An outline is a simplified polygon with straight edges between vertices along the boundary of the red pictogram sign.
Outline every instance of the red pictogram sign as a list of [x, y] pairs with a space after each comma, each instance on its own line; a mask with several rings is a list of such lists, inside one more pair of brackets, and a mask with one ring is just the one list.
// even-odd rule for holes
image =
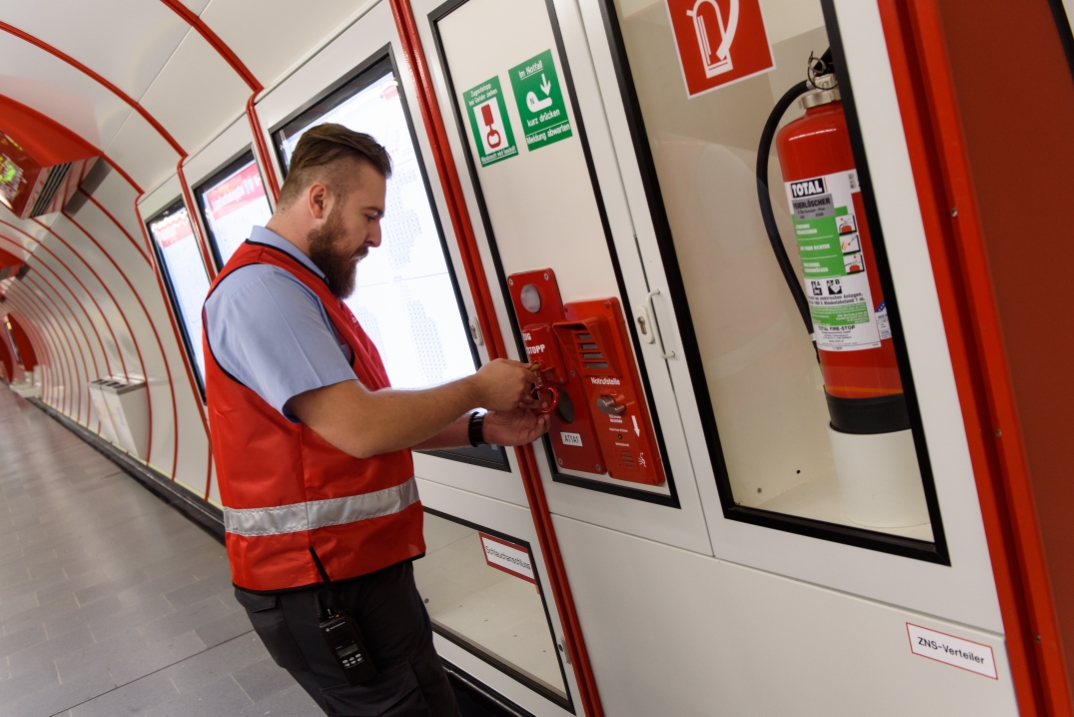
[[676, 41], [677, 49], [688, 93], [691, 97], [774, 68], [774, 62], [758, 0], [667, 0], [667, 5]]

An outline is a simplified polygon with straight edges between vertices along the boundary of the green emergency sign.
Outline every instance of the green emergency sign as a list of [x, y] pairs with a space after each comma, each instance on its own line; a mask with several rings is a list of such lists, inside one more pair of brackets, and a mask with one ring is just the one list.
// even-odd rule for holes
[[571, 137], [572, 129], [563, 98], [561, 83], [556, 71], [551, 50], [546, 51], [509, 70], [509, 74], [519, 114], [522, 121], [527, 147], [531, 150]]
[[518, 149], [514, 139], [503, 98], [499, 77], [494, 77], [463, 93], [464, 99], [481, 165], [485, 166], [517, 155]]

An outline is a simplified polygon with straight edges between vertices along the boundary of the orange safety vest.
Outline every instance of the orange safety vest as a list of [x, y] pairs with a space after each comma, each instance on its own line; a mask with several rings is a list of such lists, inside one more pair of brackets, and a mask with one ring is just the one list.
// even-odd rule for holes
[[[308, 549], [313, 546], [333, 581], [360, 576], [424, 554], [423, 517], [409, 450], [400, 450], [366, 459], [354, 458], [328, 443], [305, 425], [293, 423], [218, 365], [203, 331], [208, 415], [225, 522], [226, 546], [235, 586], [252, 591], [280, 591], [322, 582]], [[352, 367], [359, 381], [371, 392], [391, 386], [378, 351], [344, 303], [330, 292], [324, 280], [284, 252], [267, 245], [243, 243], [213, 283], [209, 295], [233, 272], [250, 264], [270, 264], [288, 271], [317, 295], [339, 336], [353, 352]]]

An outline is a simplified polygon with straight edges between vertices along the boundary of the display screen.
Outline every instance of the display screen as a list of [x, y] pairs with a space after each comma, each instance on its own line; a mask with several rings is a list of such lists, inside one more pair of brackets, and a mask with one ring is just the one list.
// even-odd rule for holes
[[185, 207], [176, 205], [148, 222], [156, 253], [162, 265], [162, 273], [167, 283], [172, 301], [183, 331], [188, 353], [192, 356], [198, 373], [199, 382], [203, 387], [204, 363], [202, 340], [202, 308], [210, 286], [207, 271]]
[[409, 389], [425, 388], [467, 376], [475, 371], [475, 361], [462, 313], [404, 109], [390, 61], [386, 59], [355, 78], [274, 134], [285, 169], [303, 132], [318, 124], [332, 122], [369, 134], [388, 149], [394, 169], [387, 183], [386, 209], [382, 224], [382, 245], [359, 264], [355, 293], [345, 301], [379, 350], [393, 387]]
[[249, 237], [252, 226], [265, 226], [272, 213], [257, 164], [251, 154], [247, 153], [222, 171], [197, 190], [198, 198], [218, 266], [222, 268], [241, 244]]

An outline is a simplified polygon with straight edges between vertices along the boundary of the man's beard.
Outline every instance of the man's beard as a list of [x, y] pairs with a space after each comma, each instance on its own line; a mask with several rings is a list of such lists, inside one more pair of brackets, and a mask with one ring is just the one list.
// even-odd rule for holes
[[307, 235], [310, 259], [323, 272], [330, 291], [339, 298], [345, 299], [353, 293], [355, 286], [357, 263], [368, 254], [368, 248], [364, 246], [357, 252], [342, 254], [336, 247], [343, 233], [342, 224], [337, 210], [333, 210], [321, 228], [312, 230]]

